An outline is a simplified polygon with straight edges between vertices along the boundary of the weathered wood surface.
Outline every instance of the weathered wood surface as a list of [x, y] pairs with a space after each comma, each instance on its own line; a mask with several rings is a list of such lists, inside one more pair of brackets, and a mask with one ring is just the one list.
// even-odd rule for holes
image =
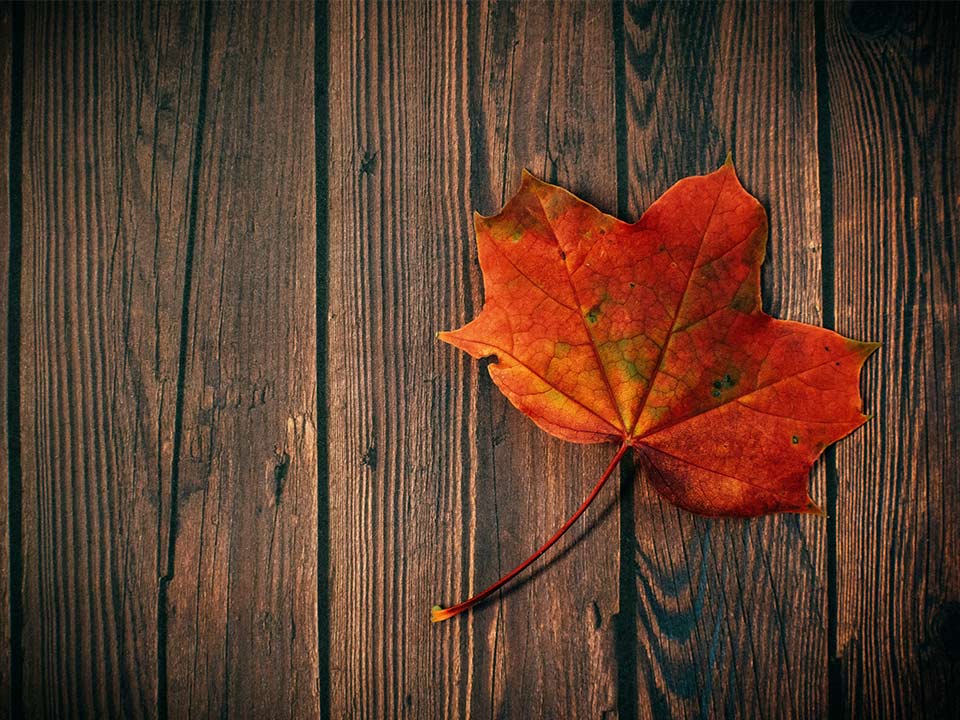
[[[32, 715], [62, 717], [78, 713], [100, 716], [215, 715], [234, 706], [298, 715], [316, 708], [316, 495], [314, 279], [314, 160], [312, 95], [313, 37], [310, 8], [280, 14], [274, 26], [255, 6], [192, 6], [160, 5], [136, 9], [97, 5], [67, 9], [48, 6], [27, 9], [24, 91], [22, 377], [24, 636], [23, 702]], [[263, 673], [264, 662], [286, 673]]]
[[960, 7], [915, 5], [884, 12], [863, 8], [826, 7], [823, 38], [828, 74], [829, 147], [823, 148], [832, 166], [834, 268], [832, 287], [836, 329], [849, 335], [877, 339], [884, 344], [865, 372], [867, 407], [878, 419], [837, 447], [837, 631], [836, 644], [837, 706], [848, 717], [956, 716], [960, 681], [960, 526], [954, 519], [960, 507], [960, 284], [960, 99], [958, 95]]
[[[471, 440], [482, 432], [476, 397], [476, 369], [462, 359], [439, 353], [433, 334], [448, 321], [451, 306], [474, 294], [466, 249], [456, 241], [468, 233], [470, 184], [467, 169], [470, 130], [467, 113], [465, 7], [451, 4], [432, 7], [371, 2], [334, 4], [329, 10], [329, 65], [328, 347], [329, 568], [330, 695], [332, 716], [388, 717], [408, 712], [428, 718], [461, 715], [473, 677], [469, 630], [464, 626], [430, 628], [429, 611], [440, 591], [458, 591], [469, 568], [470, 507], [466, 488], [477, 483], [479, 460]], [[438, 182], [446, 192], [430, 192]]]
[[[731, 152], [743, 183], [768, 209], [770, 233], [762, 281], [765, 309], [779, 317], [821, 325], [820, 216], [817, 169], [817, 121], [814, 16], [812, 6], [782, 3], [765, 9], [739, 4], [692, 7], [683, 4], [627, 3], [624, 10], [626, 215], [634, 219], [680, 176], [713, 171]], [[669, 712], [687, 716], [816, 716], [826, 701], [826, 627], [825, 522], [816, 516], [771, 517], [749, 522], [700, 519], [670, 506], [642, 477], [638, 479], [634, 517], [635, 538], [622, 548], [635, 590], [635, 647], [637, 705], [631, 715], [660, 718]], [[812, 475], [811, 496], [825, 505], [824, 473], [820, 469]]]
[[[470, 211], [494, 212], [515, 188], [522, 166], [569, 185], [611, 209], [615, 201], [612, 42], [610, 7], [566, 2], [520, 6], [497, 3], [434, 8], [373, 3], [335, 6], [331, 14], [330, 339], [330, 467], [361, 482], [331, 484], [331, 638], [333, 707], [364, 716], [413, 715], [583, 716], [617, 707], [611, 618], [617, 610], [617, 516], [595, 507], [586, 518], [588, 525], [609, 514], [575, 551], [555, 560], [537, 587], [521, 588], [464, 621], [433, 628], [424, 622], [433, 603], [449, 604], [485, 586], [522, 559], [576, 507], [605, 462], [606, 450], [574, 448], [546, 440], [493, 389], [487, 373], [434, 340], [436, 331], [460, 325], [481, 306], [480, 285], [470, 233]], [[567, 82], [565, 68], [583, 67], [578, 83]], [[588, 590], [574, 596], [562, 589], [574, 585]]]
[[[559, 183], [613, 213], [617, 199], [613, 15], [608, 3], [558, 0], [552, 3], [482, 3], [465, 33], [478, 52], [470, 62], [472, 139], [471, 204], [480, 214], [494, 214], [518, 188], [523, 167], [549, 182]], [[500, 717], [599, 717], [617, 710], [617, 676], [614, 635], [618, 604], [619, 537], [616, 491], [596, 503], [527, 584], [506, 591], [483, 614], [476, 613], [471, 626], [485, 682], [476, 686], [472, 709], [478, 715]], [[439, 598], [445, 606], [482, 589], [524, 560], [579, 506], [610, 459], [610, 448], [574, 446], [546, 436], [500, 394], [484, 368], [480, 374], [478, 411], [490, 434], [476, 438], [478, 453], [487, 461], [470, 492], [477, 525], [470, 544], [474, 554], [472, 583], [461, 586], [458, 596]], [[460, 326], [480, 308], [482, 299], [477, 295], [449, 327]], [[470, 241], [471, 265], [476, 273], [475, 246]]]
[[165, 679], [170, 717], [233, 715], [281, 718], [306, 718], [319, 713], [317, 639], [316, 232], [315, 145], [313, 132], [314, 48], [313, 6], [293, 3], [279, 10], [268, 3], [204, 6], [204, 55], [194, 197], [190, 219], [182, 342], [182, 422], [170, 543], [165, 570]]
[[[960, 535], [952, 518], [960, 512], [958, 243], [960, 18], [955, 7], [597, 2], [382, 3], [369, 3], [4, 6], [0, 11], [0, 247], [2, 448], [0, 463], [0, 715], [172, 717], [943, 717], [960, 689]], [[728, 152], [771, 216], [763, 304], [776, 316], [820, 324], [885, 344], [865, 370], [864, 397], [875, 417], [814, 468], [810, 490], [830, 518], [772, 517], [750, 522], [702, 520], [670, 507], [629, 466], [559, 548], [524, 580], [465, 617], [433, 627], [428, 610], [483, 588], [526, 556], [577, 506], [609, 458], [609, 449], [564, 445], [541, 433], [498, 393], [481, 363], [435, 341], [434, 333], [472, 317], [484, 300], [469, 215], [494, 212], [516, 188], [523, 167], [631, 220], [680, 176], [713, 170]]]
[[49, 5], [26, 8], [23, 92], [23, 237], [21, 394], [23, 478], [24, 651], [23, 702], [31, 716], [62, 717], [75, 714], [149, 716], [157, 709], [158, 672], [159, 579], [169, 512], [178, 368], [178, 342], [188, 227], [187, 217], [197, 106], [201, 33], [196, 8], [168, 6], [132, 12], [104, 5], [65, 8]]

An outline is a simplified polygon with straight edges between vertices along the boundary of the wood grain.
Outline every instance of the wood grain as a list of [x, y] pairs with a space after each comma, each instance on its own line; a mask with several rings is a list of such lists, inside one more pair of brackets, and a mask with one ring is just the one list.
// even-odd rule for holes
[[175, 496], [174, 541], [169, 558], [169, 588], [165, 604], [168, 710], [170, 717], [310, 717], [319, 714], [317, 610], [317, 508], [316, 203], [313, 92], [314, 46], [313, 5], [245, 3], [205, 7], [205, 52], [202, 65], [209, 78], [201, 109], [199, 169], [188, 258], [188, 309], [184, 315], [183, 424]]
[[[140, 4], [0, 7], [0, 298], [0, 401], [7, 407], [0, 431], [0, 715], [48, 717], [949, 717], [960, 689], [960, 446], [960, 169], [960, 9], [946, 5], [671, 3], [585, 0], [386, 3], [371, 1], [322, 4]], [[829, 326], [884, 346], [863, 372], [865, 406], [877, 416], [813, 468], [810, 491], [832, 518], [777, 516], [749, 522], [699, 519], [669, 506], [630, 468], [547, 559], [493, 600], [443, 625], [430, 625], [429, 608], [467, 598], [522, 560], [580, 504], [614, 449], [566, 445], [538, 430], [495, 389], [484, 366], [434, 338], [474, 316], [484, 301], [469, 213], [495, 213], [516, 188], [523, 167], [630, 221], [681, 176], [714, 170], [731, 151], [744, 185], [768, 208], [771, 233], [763, 276], [764, 307], [775, 316]]]
[[[628, 219], [636, 218], [657, 196], [682, 177], [714, 170], [731, 151], [743, 183], [767, 208], [771, 229], [763, 273], [764, 309], [777, 317], [820, 324], [821, 292], [814, 17], [811, 5], [689, 5], [627, 2], [624, 7], [625, 104]], [[699, 519], [669, 506], [641, 476], [636, 492], [636, 547], [627, 549], [636, 584], [636, 706], [623, 711], [622, 716], [721, 716], [800, 717], [821, 715], [827, 703], [825, 523], [816, 517], [778, 516], [748, 521]], [[811, 493], [817, 501], [826, 502], [822, 464], [811, 475]]]
[[472, 574], [473, 491], [482, 481], [477, 438], [490, 435], [477, 409], [477, 367], [463, 356], [444, 350], [434, 333], [457, 322], [462, 306], [478, 293], [469, 253], [470, 126], [467, 111], [467, 8], [454, 4], [393, 4], [373, 2], [331, 4], [329, 23], [329, 249], [328, 420], [330, 551], [328, 586], [330, 609], [330, 714], [334, 717], [453, 717], [467, 714], [475, 680], [472, 649], [477, 641], [467, 623], [430, 624], [430, 606], [465, 593]]
[[[584, 5], [387, 6], [373, 3], [358, 7], [337, 6], [331, 22], [331, 115], [330, 462], [343, 476], [331, 489], [333, 713], [354, 716], [412, 715], [425, 717], [458, 715], [543, 716], [597, 714], [616, 706], [609, 617], [616, 611], [617, 528], [614, 515], [530, 585], [508, 592], [509, 598], [441, 626], [430, 627], [427, 610], [435, 603], [451, 603], [490, 583], [544, 539], [580, 501], [604, 464], [605, 454], [553, 444], [503, 401], [470, 358], [435, 343], [435, 331], [462, 323], [480, 307], [480, 283], [469, 219], [470, 206], [493, 212], [517, 183], [522, 165], [581, 189], [613, 161], [612, 58], [575, 80], [592, 47], [609, 50], [612, 39], [606, 6], [587, 11]], [[611, 205], [616, 193], [610, 173], [587, 196]], [[587, 525], [604, 515], [599, 507], [591, 511]]]
[[0, 360], [0, 406], [4, 410], [0, 416], [0, 712], [6, 716], [12, 715], [11, 674], [12, 667], [11, 646], [11, 542], [9, 522], [10, 512], [10, 441], [8, 415], [8, 365], [10, 361], [8, 339], [10, 314], [19, 310], [10, 307], [10, 270], [12, 233], [10, 211], [10, 172], [13, 40], [13, 8], [5, 4], [0, 10], [0, 111], [0, 224], [0, 297], [8, 304], [0, 314], [0, 346], [3, 350]]
[[26, 10], [24, 82], [22, 396], [25, 704], [32, 716], [150, 716], [156, 713], [158, 576], [170, 475], [188, 193], [197, 97], [200, 39], [195, 8], [188, 6], [103, 7], [30, 7]]
[[852, 717], [955, 716], [960, 682], [960, 569], [955, 550], [960, 544], [960, 531], [954, 519], [960, 511], [960, 446], [956, 440], [960, 409], [960, 324], [958, 263], [960, 207], [960, 105], [956, 85], [960, 62], [956, 33], [960, 20], [957, 6], [827, 6], [825, 35], [834, 191], [836, 324], [840, 332], [884, 343], [863, 374], [868, 409], [878, 419], [837, 449], [838, 495], [837, 507], [838, 633], [836, 640], [844, 715]]
[[[473, 148], [472, 203], [483, 214], [495, 213], [518, 188], [523, 167], [547, 181], [560, 184], [606, 211], [615, 213], [617, 200], [613, 18], [607, 2], [560, 2], [536, 4], [482, 3], [468, 34], [478, 50], [471, 63]], [[614, 644], [619, 600], [619, 527], [616, 483], [612, 483], [576, 526], [527, 577], [496, 600], [476, 609], [469, 620], [475, 636], [477, 692], [470, 709], [481, 717], [602, 717], [617, 713], [617, 670]], [[545, 434], [501, 396], [484, 369], [480, 377], [478, 413], [489, 429], [476, 443], [483, 462], [470, 509], [475, 519], [472, 591], [482, 589], [522, 561], [563, 523], [583, 501], [615, 452], [615, 447], [570, 445]], [[454, 325], [470, 320], [481, 299], [477, 296]], [[473, 233], [458, 240], [469, 249], [476, 273]]]

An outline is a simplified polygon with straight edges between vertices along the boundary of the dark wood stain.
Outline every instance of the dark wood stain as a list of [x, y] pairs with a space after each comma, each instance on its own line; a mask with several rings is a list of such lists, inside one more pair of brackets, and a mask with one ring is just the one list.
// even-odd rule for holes
[[19, 400], [20, 318], [20, 268], [22, 260], [22, 220], [19, 215], [22, 169], [22, 43], [17, 39], [22, 33], [22, 10], [6, 5], [0, 11], [0, 86], [10, 89], [0, 96], [0, 184], [5, 189], [0, 195], [0, 298], [6, 298], [7, 306], [0, 314], [0, 347], [4, 349], [0, 364], [0, 396], [4, 409], [0, 423], [0, 525], [0, 665], [0, 708], [11, 717], [22, 716], [22, 700], [11, 691], [22, 684], [22, 553], [21, 544], [22, 474], [20, 464], [20, 405]]
[[960, 411], [960, 279], [957, 272], [960, 183], [960, 100], [954, 79], [960, 71], [960, 48], [955, 39], [960, 20], [957, 6], [827, 6], [825, 42], [829, 74], [829, 106], [834, 164], [836, 326], [843, 333], [884, 343], [864, 372], [867, 409], [878, 417], [837, 448], [837, 656], [842, 715], [877, 717], [904, 715], [955, 716], [955, 698], [960, 690], [960, 662], [950, 649], [955, 605], [960, 594], [960, 566], [952, 549], [960, 545], [960, 529], [950, 518], [960, 509], [960, 446], [956, 440]]
[[[960, 533], [953, 519], [960, 511], [960, 301], [960, 156], [960, 11], [949, 5], [668, 3], [621, 1], [386, 3], [362, 2], [4, 6], [0, 11], [0, 314], [0, 447], [0, 715], [50, 717], [946, 717], [960, 688]], [[677, 179], [717, 168], [728, 152], [771, 220], [762, 296], [769, 312], [884, 344], [864, 372], [864, 397], [875, 418], [815, 465], [810, 490], [831, 518], [777, 516], [748, 522], [698, 519], [662, 502], [632, 463], [565, 542], [523, 579], [465, 616], [434, 627], [428, 608], [465, 598], [520, 562], [575, 509], [612, 454], [611, 448], [565, 445], [538, 430], [499, 394], [482, 364], [434, 339], [477, 313], [483, 298], [470, 212], [494, 213], [517, 188], [523, 167], [631, 220]]]
[[76, 714], [150, 716], [156, 712], [158, 623], [157, 595], [170, 502], [169, 489], [188, 192], [196, 111], [199, 33], [181, 31], [176, 6], [151, 7], [134, 12], [103, 6], [63, 8], [33, 5], [26, 10], [24, 78], [23, 240], [21, 401], [24, 492], [23, 496], [24, 628], [25, 663], [22, 695], [31, 716], [63, 717]]
[[[633, 219], [672, 183], [686, 175], [713, 171], [730, 151], [743, 183], [767, 208], [770, 224], [767, 259], [763, 269], [764, 308], [774, 316], [820, 324], [820, 216], [817, 191], [816, 100], [813, 7], [784, 3], [764, 9], [738, 4], [702, 6], [626, 2], [625, 19], [628, 219]], [[640, 716], [703, 715], [815, 716], [826, 703], [826, 599], [823, 579], [825, 547], [824, 521], [815, 517], [771, 517], [753, 521], [705, 520], [679, 511], [658, 497], [642, 475], [636, 479], [635, 540], [623, 549], [637, 589], [637, 681]], [[823, 472], [818, 466], [810, 478], [813, 498], [824, 501]]]
[[329, 271], [327, 364], [330, 550], [329, 569], [331, 714], [335, 717], [446, 717], [466, 714], [464, 688], [477, 681], [469, 650], [471, 635], [463, 623], [436, 628], [428, 622], [431, 605], [462, 593], [470, 570], [469, 550], [462, 535], [472, 522], [463, 503], [480, 483], [475, 439], [479, 433], [476, 364], [441, 349], [434, 333], [457, 322], [462, 303], [476, 294], [473, 267], [463, 261], [462, 239], [468, 237], [470, 225], [466, 7], [454, 4], [357, 3], [332, 4], [329, 9]]
[[187, 321], [176, 523], [167, 604], [167, 683], [169, 716], [242, 715], [294, 719], [319, 713], [317, 650], [317, 521], [315, 185], [313, 5], [292, 4], [279, 11], [266, 2], [216, 6], [209, 21], [209, 90], [201, 95], [202, 131], [191, 283], [187, 288]]
[[[495, 213], [518, 187], [522, 168], [545, 180], [563, 184], [608, 212], [616, 211], [616, 156], [612, 10], [607, 3], [560, 2], [531, 4], [488, 3], [481, 5], [476, 26], [467, 31], [478, 36], [480, 59], [469, 81], [477, 86], [472, 128], [485, 151], [474, 170], [481, 178], [471, 190], [471, 203], [481, 214]], [[616, 491], [611, 491], [591, 508], [581, 523], [542, 566], [471, 618], [476, 679], [471, 714], [495, 717], [584, 717], [616, 712], [617, 696], [614, 617], [618, 612], [619, 535]], [[479, 380], [481, 423], [493, 423], [499, 443], [486, 433], [477, 437], [476, 449], [481, 463], [472, 499], [473, 584], [460, 589], [461, 596], [483, 588], [520, 562], [554, 532], [582, 501], [614, 452], [612, 448], [573, 446], [546, 436], [507, 402], [483, 370]], [[482, 306], [477, 294], [451, 325], [457, 326]], [[472, 273], [476, 273], [475, 246], [470, 231], [461, 242], [471, 254]]]

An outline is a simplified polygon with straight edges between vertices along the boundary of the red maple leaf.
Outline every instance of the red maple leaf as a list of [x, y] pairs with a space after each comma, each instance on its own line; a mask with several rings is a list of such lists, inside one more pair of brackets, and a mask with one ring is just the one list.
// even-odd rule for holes
[[506, 397], [544, 430], [562, 439], [580, 443], [618, 442], [619, 449], [585, 503], [542, 548], [501, 580], [469, 600], [446, 609], [434, 608], [433, 621], [450, 618], [491, 594], [545, 552], [589, 506], [626, 452], [633, 447], [657, 491], [674, 504], [701, 515], [752, 516], [774, 512], [821, 512], [807, 493], [808, 470], [825, 448], [864, 423], [859, 392], [859, 369], [878, 344], [853, 341], [823, 328], [771, 318], [761, 310], [759, 277], [767, 236], [766, 213], [758, 201], [743, 189], [729, 160], [717, 172], [678, 181], [632, 225], [609, 216], [566, 191], [524, 173], [521, 188], [497, 216], [475, 216], [479, 258], [484, 280], [485, 302], [482, 312], [466, 326], [438, 337], [478, 358], [497, 356], [489, 374]]

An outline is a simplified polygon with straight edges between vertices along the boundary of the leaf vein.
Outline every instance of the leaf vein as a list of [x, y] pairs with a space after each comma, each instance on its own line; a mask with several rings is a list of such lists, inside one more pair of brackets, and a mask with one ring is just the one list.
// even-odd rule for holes
[[[826, 361], [810, 367], [793, 374], [778, 378], [773, 381], [755, 388], [741, 396], [732, 397], [717, 405], [702, 412], [681, 417], [663, 426], [654, 428], [648, 433], [637, 440], [651, 438], [695, 417], [700, 417], [714, 412], [728, 405], [733, 402], [737, 402], [769, 388], [791, 379], [797, 379], [803, 382], [801, 376], [830, 364], [836, 361], [857, 354], [849, 353], [846, 355], [833, 357]], [[821, 389], [814, 386], [807, 385], [819, 391]]]
[[[615, 395], [607, 370], [601, 359], [596, 341], [584, 317], [583, 310], [583, 305], [578, 293], [569, 267], [564, 258], [562, 262], [574, 297], [580, 309], [578, 316], [589, 340], [595, 360], [602, 376], [612, 405], [622, 426], [616, 430], [626, 435], [626, 423], [621, 409]], [[544, 221], [558, 247], [562, 251], [557, 233], [547, 214], [539, 193], [535, 189], [534, 194], [537, 199]]]
[[585, 410], [598, 419], [607, 425], [617, 434], [623, 431], [601, 415], [595, 410], [561, 389], [542, 375], [515, 356], [512, 352], [483, 340], [475, 340], [470, 338], [462, 337], [460, 339], [466, 342], [484, 346], [491, 349], [494, 354], [505, 356], [514, 361], [516, 365], [522, 368], [564, 397]]
[[686, 285], [678, 301], [677, 307], [670, 327], [664, 340], [663, 345], [638, 409], [637, 416], [633, 421], [628, 432], [628, 436], [632, 436], [641, 417], [665, 357], [676, 328], [685, 299], [690, 289], [692, 279], [703, 248], [706, 235], [715, 216], [720, 197], [725, 189], [728, 176], [725, 175], [722, 181], [709, 216], [702, 232], [696, 258], [687, 277]]

